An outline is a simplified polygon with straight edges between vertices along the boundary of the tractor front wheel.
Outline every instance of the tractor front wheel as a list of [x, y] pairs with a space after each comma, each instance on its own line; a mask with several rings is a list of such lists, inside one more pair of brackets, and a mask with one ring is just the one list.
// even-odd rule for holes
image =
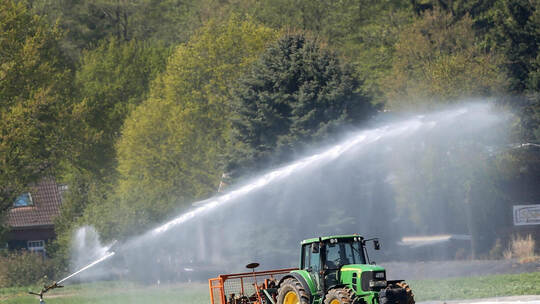
[[277, 303], [280, 304], [309, 304], [309, 297], [307, 293], [304, 289], [299, 281], [293, 278], [289, 278], [284, 280], [279, 288], [278, 292]]
[[414, 294], [413, 293], [410, 287], [407, 283], [403, 282], [400, 282], [396, 284], [396, 285], [404, 289], [405, 289], [407, 297], [407, 304], [415, 304]]
[[353, 303], [353, 291], [347, 288], [335, 288], [337, 289], [333, 289], [329, 290], [325, 298], [324, 303], [325, 304], [348, 304]]

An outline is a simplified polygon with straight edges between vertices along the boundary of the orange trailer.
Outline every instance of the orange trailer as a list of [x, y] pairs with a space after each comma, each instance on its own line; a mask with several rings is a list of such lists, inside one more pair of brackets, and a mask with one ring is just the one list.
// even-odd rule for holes
[[209, 284], [211, 304], [261, 304], [272, 303], [267, 300], [271, 297], [274, 302], [277, 300], [270, 294], [266, 290], [277, 288], [278, 281], [285, 275], [298, 268], [289, 268], [285, 269], [273, 270], [220, 275], [218, 277], [209, 279]]

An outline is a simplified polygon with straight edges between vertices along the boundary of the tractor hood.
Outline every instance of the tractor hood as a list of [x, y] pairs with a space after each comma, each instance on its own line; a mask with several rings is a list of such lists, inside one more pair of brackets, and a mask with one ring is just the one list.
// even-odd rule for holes
[[386, 273], [384, 268], [376, 265], [362, 264], [353, 264], [349, 265], [345, 265], [341, 267], [341, 284], [352, 286], [354, 291], [359, 295], [368, 294], [371, 292], [376, 292], [387, 286], [386, 277]]
[[384, 271], [386, 270], [382, 267], [377, 265], [361, 264], [351, 264], [349, 265], [345, 265], [341, 267], [341, 272], [345, 272], [349, 271], [358, 272], [360, 273], [366, 271]]

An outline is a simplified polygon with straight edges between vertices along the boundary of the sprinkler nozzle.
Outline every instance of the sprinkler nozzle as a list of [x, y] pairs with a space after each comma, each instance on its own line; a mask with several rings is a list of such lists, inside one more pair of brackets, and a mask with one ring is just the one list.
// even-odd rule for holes
[[52, 289], [65, 287], [61, 285], [59, 285], [55, 280], [51, 285], [47, 286], [48, 285], [44, 285], [43, 289], [38, 293], [37, 293], [30, 291], [29, 290], [29, 294], [40, 296], [39, 297], [41, 301], [43, 298], [43, 294], [44, 294], [50, 290]]

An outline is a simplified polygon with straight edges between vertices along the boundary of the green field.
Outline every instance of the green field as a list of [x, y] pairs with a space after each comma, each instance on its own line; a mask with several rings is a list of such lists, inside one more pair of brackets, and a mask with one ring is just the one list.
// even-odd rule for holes
[[[202, 283], [179, 284], [157, 287], [140, 286], [132, 283], [115, 282], [109, 283], [103, 282], [68, 286], [51, 291], [46, 295], [47, 304], [64, 303], [120, 303], [170, 303], [193, 304], [205, 304], [209, 303], [208, 289], [207, 285]], [[416, 296], [416, 301], [464, 299], [502, 296], [525, 295], [540, 295], [540, 272], [519, 274], [446, 279], [413, 281], [409, 282]], [[10, 304], [37, 303], [37, 297], [25, 294], [28, 289], [38, 289], [34, 288], [12, 288], [0, 289], [0, 302]]]
[[409, 283], [415, 294], [417, 301], [434, 300], [441, 300], [464, 299], [522, 295], [540, 295], [540, 272], [529, 273], [505, 275], [497, 275], [446, 279], [411, 281]]
[[[47, 293], [44, 298], [48, 304], [61, 303], [61, 304], [108, 303], [122, 304], [126, 303], [175, 303], [190, 304], [209, 303], [208, 285], [203, 283], [181, 284], [157, 287], [141, 286], [136, 284], [123, 282], [101, 282], [99, 283], [93, 283], [67, 286], [61, 289], [56, 289]], [[35, 287], [31, 288], [18, 288], [0, 289], [0, 303], [4, 304], [15, 304], [38, 303], [37, 297], [26, 294], [29, 289], [37, 290], [40, 288]]]

